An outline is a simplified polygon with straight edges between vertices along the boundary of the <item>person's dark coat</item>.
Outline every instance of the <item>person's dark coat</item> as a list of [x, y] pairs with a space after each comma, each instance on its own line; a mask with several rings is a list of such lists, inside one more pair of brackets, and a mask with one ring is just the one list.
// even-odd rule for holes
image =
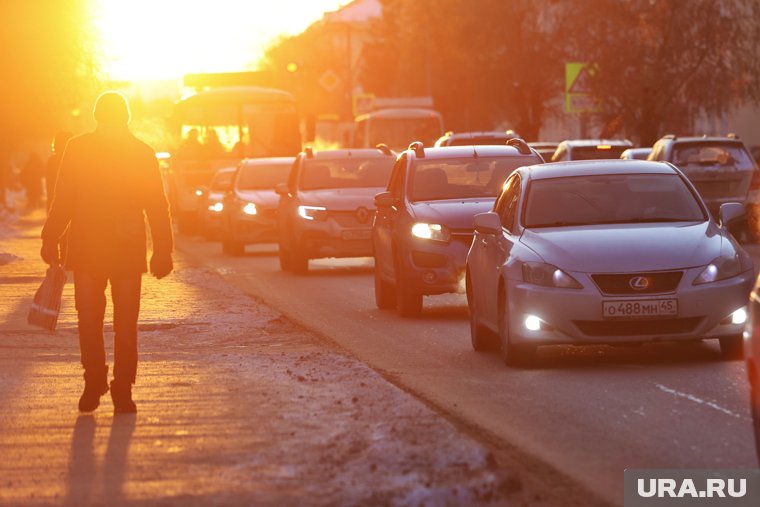
[[152, 235], [154, 254], [170, 257], [173, 245], [168, 206], [154, 150], [131, 134], [126, 126], [99, 125], [97, 131], [72, 138], [68, 143], [60, 166], [55, 192], [49, 215], [42, 232], [43, 241], [56, 242], [69, 226], [69, 241], [64, 263], [67, 269], [109, 276], [132, 272], [147, 272], [145, 215], [147, 216]]

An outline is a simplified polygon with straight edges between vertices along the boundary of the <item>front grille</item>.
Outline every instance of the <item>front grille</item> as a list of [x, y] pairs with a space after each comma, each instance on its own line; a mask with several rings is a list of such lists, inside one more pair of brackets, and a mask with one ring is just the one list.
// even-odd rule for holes
[[352, 228], [358, 228], [365, 227], [371, 224], [374, 216], [374, 210], [365, 210], [365, 213], [361, 214], [364, 218], [364, 221], [360, 220], [360, 213], [356, 210], [344, 211], [336, 211], [332, 210], [328, 211], [328, 216], [336, 221], [341, 227]]
[[653, 272], [637, 273], [615, 274], [595, 274], [591, 275], [593, 280], [602, 293], [609, 295], [632, 295], [645, 294], [668, 293], [675, 291], [683, 275], [683, 271], [672, 271], [670, 272]]
[[649, 335], [655, 336], [679, 334], [692, 332], [698, 326], [703, 317], [701, 317], [660, 320], [629, 320], [607, 321], [572, 321], [584, 335], [599, 337], [606, 336], [626, 336]]

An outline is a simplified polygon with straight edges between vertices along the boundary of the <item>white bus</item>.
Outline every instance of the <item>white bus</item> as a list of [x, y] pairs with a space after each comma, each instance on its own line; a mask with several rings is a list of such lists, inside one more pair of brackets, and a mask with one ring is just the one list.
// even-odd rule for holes
[[371, 148], [380, 143], [386, 144], [395, 151], [405, 150], [413, 141], [422, 141], [425, 146], [433, 146], [435, 142], [444, 132], [442, 115], [436, 110], [425, 108], [386, 108], [370, 112], [356, 117], [355, 121], [354, 144], [355, 148]]

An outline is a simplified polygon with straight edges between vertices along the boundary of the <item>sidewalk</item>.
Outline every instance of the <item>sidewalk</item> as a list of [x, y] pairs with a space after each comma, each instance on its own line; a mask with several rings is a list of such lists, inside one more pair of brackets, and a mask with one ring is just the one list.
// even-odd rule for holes
[[[154, 505], [161, 506], [330, 505], [523, 505], [519, 479], [498, 468], [489, 452], [439, 416], [359, 362], [339, 352], [254, 299], [226, 284], [217, 274], [178, 255], [175, 272], [162, 282], [145, 275], [140, 325], [140, 362], [134, 394], [139, 414], [113, 417], [110, 396], [103, 397], [100, 408], [91, 415], [78, 414], [76, 406], [83, 384], [79, 359], [72, 283], [67, 283], [58, 331], [54, 334], [29, 327], [25, 321], [29, 303], [46, 270], [39, 256], [39, 232], [44, 216], [41, 211], [10, 223], [0, 222], [0, 501], [0, 505], [38, 506], [47, 505], [85, 506]], [[110, 354], [112, 348], [109, 324], [106, 337]]]

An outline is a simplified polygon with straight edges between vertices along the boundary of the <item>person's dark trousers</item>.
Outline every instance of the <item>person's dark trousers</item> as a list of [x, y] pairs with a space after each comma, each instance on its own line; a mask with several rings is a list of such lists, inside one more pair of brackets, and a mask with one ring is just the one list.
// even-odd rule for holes
[[75, 299], [77, 312], [81, 355], [81, 360], [86, 376], [88, 371], [102, 371], [106, 362], [103, 329], [106, 301], [105, 290], [110, 280], [113, 307], [114, 351], [114, 379], [120, 383], [130, 385], [135, 382], [137, 365], [137, 326], [139, 309], [142, 273], [138, 272], [118, 275], [109, 277], [75, 270], [74, 275]]

